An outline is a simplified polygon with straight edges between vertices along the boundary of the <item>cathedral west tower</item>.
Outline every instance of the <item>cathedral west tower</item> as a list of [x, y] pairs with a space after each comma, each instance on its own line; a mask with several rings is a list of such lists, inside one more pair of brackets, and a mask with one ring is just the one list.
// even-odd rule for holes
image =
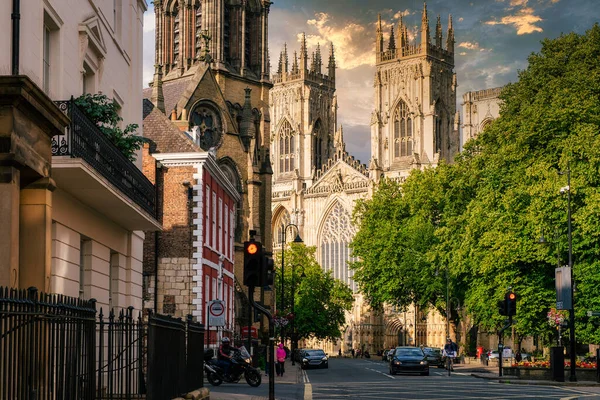
[[374, 81], [375, 95], [375, 109], [372, 115], [371, 128], [372, 175], [377, 177], [383, 174], [388, 177], [406, 177], [411, 169], [437, 165], [442, 160], [451, 162], [459, 149], [458, 116], [456, 112], [456, 75], [454, 71], [454, 33], [451, 15], [449, 19], [445, 47], [443, 38], [441, 22], [438, 15], [434, 38], [431, 38], [427, 8], [424, 4], [422, 15], [420, 34], [416, 41], [410, 41], [408, 29], [401, 17], [395, 34], [393, 26], [387, 46], [385, 46], [381, 18], [378, 19], [376, 37], [376, 72]]

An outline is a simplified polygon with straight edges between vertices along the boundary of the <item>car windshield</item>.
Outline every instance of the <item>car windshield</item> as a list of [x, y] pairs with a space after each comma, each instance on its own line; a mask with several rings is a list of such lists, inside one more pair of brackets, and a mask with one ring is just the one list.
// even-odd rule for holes
[[426, 348], [425, 347], [424, 351], [426, 354], [431, 355], [439, 355], [441, 354], [441, 350], [440, 349]]
[[423, 353], [421, 349], [419, 348], [397, 348], [395, 352], [395, 356], [403, 356], [418, 357], [422, 357]]
[[325, 354], [323, 350], [306, 350], [305, 353], [305, 355], [310, 356], [325, 356]]

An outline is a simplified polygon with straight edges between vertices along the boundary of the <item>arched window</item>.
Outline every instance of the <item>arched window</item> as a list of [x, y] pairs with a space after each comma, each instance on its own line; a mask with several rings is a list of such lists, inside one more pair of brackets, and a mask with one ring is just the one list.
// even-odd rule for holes
[[[282, 245], [283, 237], [283, 232], [285, 228], [290, 222], [290, 216], [287, 210], [283, 209], [277, 216], [273, 226], [272, 235], [273, 233], [273, 249], [281, 249]], [[286, 237], [286, 241], [289, 241], [288, 237]]]
[[294, 133], [291, 126], [288, 121], [284, 121], [279, 132], [279, 173], [284, 173], [293, 171], [295, 167], [294, 158], [295, 160], [295, 147], [294, 143], [295, 139]]
[[436, 152], [442, 153], [443, 139], [444, 133], [445, 115], [443, 107], [441, 102], [437, 102], [435, 107], [434, 124], [434, 131], [435, 145]]
[[314, 127], [313, 132], [313, 144], [314, 164], [317, 170], [322, 167], [324, 158], [323, 151], [323, 141], [321, 129], [322, 128], [321, 121], [317, 120]]
[[177, 65], [179, 56], [180, 46], [180, 21], [179, 10], [176, 5], [173, 9], [173, 13], [174, 17], [173, 22], [173, 64]]
[[348, 261], [355, 261], [355, 258], [350, 256], [349, 244], [357, 231], [352, 224], [350, 214], [338, 201], [328, 213], [320, 235], [320, 263], [325, 271], [332, 271], [333, 277], [342, 281], [347, 284], [354, 292], [358, 288], [352, 279], [353, 273], [349, 270]]
[[194, 107], [189, 119], [190, 127], [195, 133], [195, 141], [203, 150], [207, 150], [220, 144], [223, 130], [221, 120], [220, 113], [210, 104], [200, 103]]
[[393, 157], [396, 158], [412, 155], [413, 149], [413, 133], [412, 120], [408, 107], [405, 102], [400, 102], [394, 113], [393, 126], [394, 143], [393, 150]]

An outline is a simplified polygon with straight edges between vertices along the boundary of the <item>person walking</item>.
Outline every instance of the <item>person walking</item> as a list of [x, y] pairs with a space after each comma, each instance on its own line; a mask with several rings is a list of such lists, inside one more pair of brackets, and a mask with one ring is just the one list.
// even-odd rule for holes
[[286, 357], [286, 351], [285, 351], [283, 343], [279, 343], [278, 347], [276, 351], [276, 361], [277, 359], [276, 368], [276, 372], [277, 376], [283, 376], [285, 370], [284, 366]]

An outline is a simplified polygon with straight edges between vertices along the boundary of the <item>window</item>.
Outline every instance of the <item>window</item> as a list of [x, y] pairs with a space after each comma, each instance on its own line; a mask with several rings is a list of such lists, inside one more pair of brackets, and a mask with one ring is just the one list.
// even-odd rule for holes
[[223, 249], [223, 253], [226, 257], [230, 257], [229, 250], [229, 238], [230, 240], [229, 233], [229, 208], [227, 204], [225, 204], [224, 212], [223, 216], [224, 228], [224, 233], [223, 238], [224, 242]]
[[219, 198], [218, 207], [218, 248], [220, 253], [224, 253], [223, 238], [223, 213], [222, 215], [223, 208], [223, 203], [222, 198]]
[[176, 66], [178, 62], [180, 48], [179, 44], [180, 40], [180, 16], [179, 11], [176, 7], [173, 11], [173, 15], [175, 15], [173, 22], [173, 64]]
[[217, 220], [216, 211], [217, 205], [216, 198], [216, 194], [213, 190], [212, 195], [212, 208], [211, 206], [212, 214], [212, 227], [211, 248], [216, 249], [217, 242], [216, 237], [217, 233], [216, 228], [216, 218]]
[[204, 242], [207, 244], [209, 243], [210, 223], [210, 189], [208, 185], [206, 185], [205, 192], [205, 201], [204, 208], [205, 216], [204, 237], [205, 238]]
[[44, 11], [43, 30], [42, 69], [42, 88], [46, 94], [50, 95], [52, 91], [57, 89], [56, 85], [59, 60], [59, 25], [50, 15], [47, 11]]
[[353, 261], [356, 259], [350, 256], [349, 244], [357, 231], [351, 223], [351, 217], [349, 212], [338, 202], [332, 207], [327, 216], [321, 233], [320, 250], [321, 265], [325, 271], [332, 271], [333, 277], [341, 280], [349, 285], [354, 290], [356, 290], [356, 285], [352, 279], [352, 272], [348, 267], [348, 261]]
[[43, 90], [47, 93], [49, 92], [50, 72], [50, 28], [46, 25], [44, 25], [44, 31], [43, 44], [44, 48], [43, 61]]
[[394, 113], [393, 126], [393, 135], [394, 139], [393, 148], [393, 157], [395, 158], [412, 155], [413, 151], [413, 132], [412, 121], [408, 107], [405, 102], [400, 102]]
[[[281, 248], [284, 234], [284, 230], [286, 226], [290, 223], [290, 218], [289, 214], [287, 210], [283, 210], [279, 215], [273, 227], [273, 248]], [[288, 239], [286, 236], [286, 240]]]
[[323, 139], [321, 129], [321, 123], [319, 119], [315, 124], [313, 131], [313, 144], [314, 164], [317, 170], [322, 167], [324, 158]]
[[96, 93], [96, 77], [94, 72], [90, 66], [85, 62], [84, 63], [83, 83], [83, 87], [82, 94], [88, 94], [86, 93], [92, 94]]
[[279, 162], [279, 172], [284, 173], [293, 171], [295, 167], [294, 159], [296, 158], [294, 153], [295, 149], [294, 143], [295, 137], [292, 127], [288, 121], [284, 121], [279, 133]]
[[91, 279], [91, 241], [84, 237], [80, 237], [80, 250], [79, 273], [79, 298], [84, 299], [89, 299]]

